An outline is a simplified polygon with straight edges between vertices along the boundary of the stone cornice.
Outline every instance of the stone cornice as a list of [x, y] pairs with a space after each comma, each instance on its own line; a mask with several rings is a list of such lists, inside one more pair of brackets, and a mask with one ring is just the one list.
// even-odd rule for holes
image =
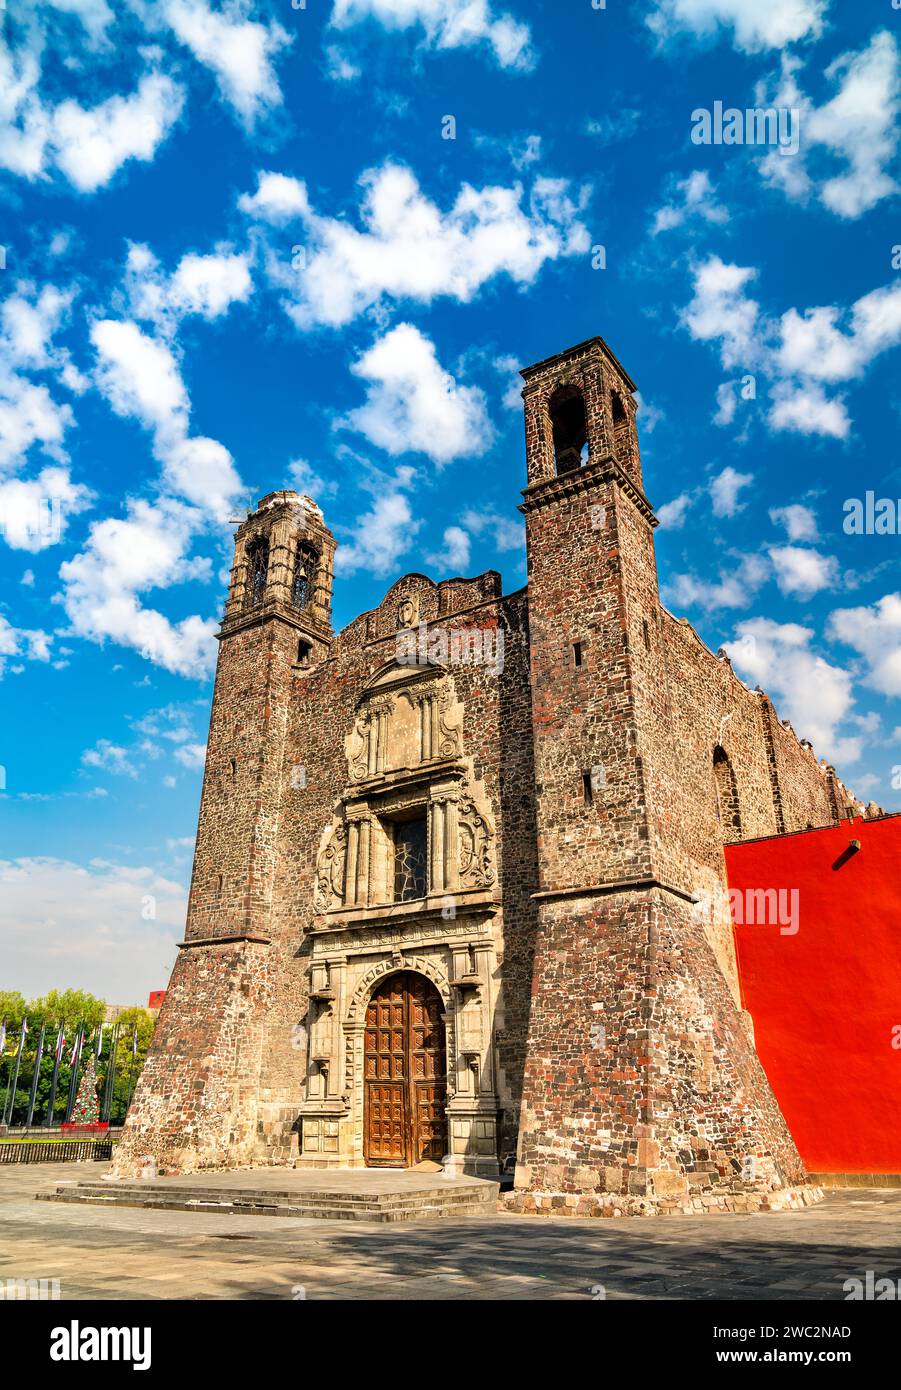
[[655, 527], [659, 524], [649, 501], [623, 468], [612, 456], [608, 457], [561, 475], [531, 484], [522, 494], [524, 500], [518, 509], [524, 514], [559, 501], [564, 498], [584, 493], [607, 481], [614, 481], [628, 497], [651, 526]]
[[604, 883], [540, 891], [530, 895], [532, 900], [538, 902], [572, 898], [606, 895], [627, 892], [646, 891], [656, 889], [669, 893], [688, 902], [693, 902], [693, 895], [686, 890], [678, 888], [652, 876], [640, 877], [642, 878], [613, 880]]
[[252, 944], [271, 945], [271, 938], [247, 934], [239, 934], [186, 940], [176, 944], [179, 950], [194, 948], [234, 944], [240, 943], [245, 944]]

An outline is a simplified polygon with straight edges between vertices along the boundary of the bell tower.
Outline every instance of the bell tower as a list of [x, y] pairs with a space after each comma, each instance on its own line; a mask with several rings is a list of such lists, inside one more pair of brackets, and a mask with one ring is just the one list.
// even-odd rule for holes
[[522, 371], [528, 477], [521, 510], [525, 515], [538, 856], [537, 929], [513, 1205], [523, 1211], [552, 1207], [562, 1194], [580, 1214], [640, 1213], [655, 1210], [741, 1209], [801, 1201], [791, 1184], [804, 1182], [804, 1171], [734, 1000], [694, 909], [685, 797], [675, 739], [666, 648], [669, 616], [660, 607], [653, 536], [656, 520], [644, 492], [632, 381], [602, 338], [594, 338]]
[[237, 529], [229, 592], [222, 624], [186, 928], [147, 1061], [115, 1156], [115, 1171], [128, 1176], [143, 1154], [153, 1153], [162, 1168], [190, 1172], [208, 1167], [239, 1166], [260, 1159], [261, 1135], [280, 1132], [278, 1108], [262, 1095], [261, 1078], [267, 1054], [267, 1023], [284, 997], [285, 963], [297, 948], [273, 912], [276, 882], [278, 830], [285, 788], [285, 756], [292, 699], [303, 698], [306, 682], [298, 679], [329, 654], [334, 541], [315, 502], [292, 491], [278, 491], [265, 496]]

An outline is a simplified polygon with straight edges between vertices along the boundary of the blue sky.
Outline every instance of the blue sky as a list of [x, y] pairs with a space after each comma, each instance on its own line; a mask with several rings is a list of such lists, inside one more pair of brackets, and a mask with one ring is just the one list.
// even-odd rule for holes
[[[264, 492], [291, 485], [316, 497], [339, 541], [334, 620], [343, 626], [410, 569], [441, 577], [498, 568], [509, 591], [526, 580], [519, 498], [525, 475], [517, 369], [599, 332], [638, 382], [646, 491], [661, 516], [657, 548], [664, 602], [773, 695], [779, 709], [862, 797], [901, 810], [892, 770], [901, 763], [901, 605], [897, 534], [846, 535], [844, 503], [870, 492], [899, 501], [901, 270], [897, 144], [901, 98], [901, 10], [817, 0], [608, 0], [338, 0], [212, 4], [212, 0], [6, 0], [0, 48], [0, 397], [0, 752], [5, 986], [36, 992], [74, 984], [126, 1004], [165, 984], [183, 927], [216, 645], [235, 517]], [[801, 146], [790, 156], [767, 144], [694, 144], [692, 113], [715, 104], [795, 110]]]

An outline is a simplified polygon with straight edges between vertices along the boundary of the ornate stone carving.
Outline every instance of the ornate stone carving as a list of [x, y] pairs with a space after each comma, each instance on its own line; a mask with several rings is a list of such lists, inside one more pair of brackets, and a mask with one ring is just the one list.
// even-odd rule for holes
[[343, 883], [347, 838], [345, 826], [336, 819], [324, 837], [317, 860], [316, 882], [314, 890], [314, 905], [317, 911], [323, 912], [343, 902]]
[[494, 857], [494, 831], [486, 815], [479, 809], [471, 795], [466, 795], [458, 802], [458, 872], [461, 885], [465, 887], [487, 888], [494, 883], [496, 876]]
[[368, 709], [364, 709], [358, 716], [355, 722], [354, 728], [348, 739], [347, 755], [350, 766], [351, 779], [357, 781], [365, 779], [368, 769], [369, 731], [371, 720], [371, 715]]
[[446, 678], [441, 684], [438, 697], [439, 703], [439, 723], [440, 735], [439, 750], [441, 757], [458, 757], [462, 751], [462, 728], [459, 722], [449, 723], [452, 707], [456, 702], [452, 682]]

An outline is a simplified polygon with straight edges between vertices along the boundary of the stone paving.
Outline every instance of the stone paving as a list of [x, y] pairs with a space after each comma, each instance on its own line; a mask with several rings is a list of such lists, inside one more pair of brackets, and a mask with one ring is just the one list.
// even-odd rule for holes
[[374, 1226], [306, 1219], [78, 1207], [33, 1200], [63, 1180], [100, 1177], [102, 1164], [9, 1165], [0, 1170], [0, 1279], [59, 1277], [64, 1300], [143, 1299], [592, 1300], [603, 1290], [607, 1299], [843, 1300], [843, 1280], [874, 1270], [877, 1277], [901, 1278], [901, 1190], [831, 1192], [820, 1205], [798, 1212], [595, 1221], [498, 1215], [399, 1226]]

